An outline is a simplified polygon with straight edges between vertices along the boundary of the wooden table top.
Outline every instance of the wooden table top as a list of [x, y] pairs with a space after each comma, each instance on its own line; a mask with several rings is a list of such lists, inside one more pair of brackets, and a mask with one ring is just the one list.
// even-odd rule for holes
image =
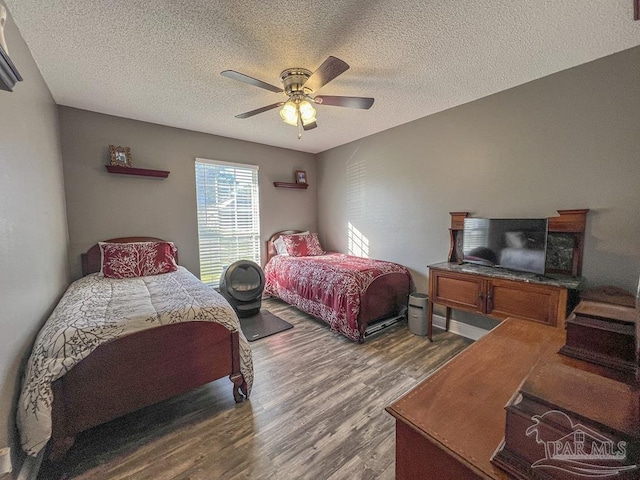
[[554, 355], [565, 342], [564, 330], [532, 322], [511, 318], [504, 321], [489, 334], [476, 342], [429, 377], [417, 387], [385, 409], [395, 418], [411, 426], [438, 446], [477, 472], [488, 478], [507, 479], [507, 474], [491, 463], [490, 459], [504, 437], [506, 413], [504, 407], [533, 367], [542, 357]]

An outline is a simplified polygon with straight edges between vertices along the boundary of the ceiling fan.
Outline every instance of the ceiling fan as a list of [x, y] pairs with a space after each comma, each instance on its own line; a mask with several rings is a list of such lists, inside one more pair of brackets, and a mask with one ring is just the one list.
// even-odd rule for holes
[[329, 56], [313, 73], [306, 69], [298, 67], [286, 69], [279, 75], [284, 88], [278, 87], [233, 70], [224, 70], [220, 75], [277, 93], [285, 93], [289, 99], [236, 115], [236, 118], [245, 119], [281, 106], [280, 116], [285, 122], [298, 128], [298, 140], [302, 135], [302, 130], [310, 130], [317, 127], [316, 112], [312, 104], [347, 107], [348, 108], [368, 109], [374, 104], [374, 98], [345, 96], [318, 95], [312, 96], [319, 89], [349, 69], [349, 65], [337, 57]]

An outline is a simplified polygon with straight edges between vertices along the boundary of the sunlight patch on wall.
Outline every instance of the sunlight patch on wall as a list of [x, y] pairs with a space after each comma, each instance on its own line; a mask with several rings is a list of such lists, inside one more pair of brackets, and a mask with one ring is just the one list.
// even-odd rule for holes
[[367, 211], [366, 206], [365, 190], [366, 186], [366, 162], [357, 156], [358, 147], [353, 153], [346, 164], [347, 186], [347, 254], [369, 258], [369, 240], [363, 235], [361, 231], [354, 227], [354, 223], [361, 225], [366, 222], [365, 216]]
[[369, 240], [356, 228], [349, 222], [348, 225], [348, 254], [361, 257], [369, 258]]

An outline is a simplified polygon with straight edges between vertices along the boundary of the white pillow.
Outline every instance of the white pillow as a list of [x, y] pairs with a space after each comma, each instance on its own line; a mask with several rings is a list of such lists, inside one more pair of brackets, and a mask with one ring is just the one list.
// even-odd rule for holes
[[276, 249], [278, 255], [289, 255], [287, 251], [286, 246], [282, 237], [278, 237], [274, 242], [274, 245]]

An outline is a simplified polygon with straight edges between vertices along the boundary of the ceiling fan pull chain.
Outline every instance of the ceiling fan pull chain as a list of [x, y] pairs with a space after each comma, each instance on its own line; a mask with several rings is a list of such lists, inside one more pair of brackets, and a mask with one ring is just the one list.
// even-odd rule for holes
[[298, 104], [296, 108], [298, 123], [297, 121], [298, 133], [297, 138], [300, 140], [302, 136], [302, 120], [300, 112], [299, 106]]

